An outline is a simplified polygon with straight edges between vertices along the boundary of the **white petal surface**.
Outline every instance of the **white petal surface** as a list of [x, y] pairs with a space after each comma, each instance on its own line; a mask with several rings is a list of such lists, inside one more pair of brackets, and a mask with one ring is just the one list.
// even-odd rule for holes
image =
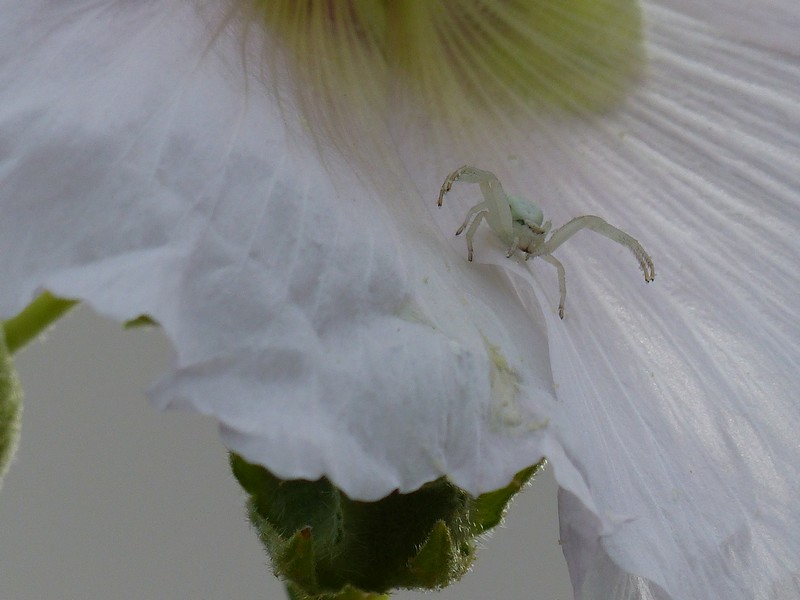
[[800, 56], [800, 14], [795, 0], [761, 0], [757, 2], [748, 2], [740, 0], [707, 0], [700, 2], [693, 0], [668, 0], [665, 4], [671, 8], [677, 9], [702, 21], [712, 24], [734, 40], [747, 42], [767, 48]]
[[[159, 406], [190, 407], [217, 418], [230, 447], [287, 478], [330, 476], [351, 495], [364, 499], [379, 498], [394, 489], [409, 490], [444, 474], [474, 493], [502, 487], [516, 471], [541, 458], [540, 413], [555, 402], [542, 330], [506, 292], [502, 273], [478, 273], [462, 264], [446, 265], [437, 257], [442, 239], [426, 224], [424, 202], [416, 196], [414, 211], [393, 221], [371, 190], [358, 183], [345, 167], [321, 166], [317, 152], [294, 131], [267, 92], [243, 77], [238, 40], [213, 39], [203, 17], [187, 4], [165, 10], [162, 3], [31, 3], [24, 6], [6, 2], [0, 81], [0, 121], [3, 143], [0, 255], [4, 256], [0, 315], [13, 315], [45, 287], [64, 297], [84, 298], [104, 314], [126, 320], [145, 312], [160, 322], [175, 345], [178, 363], [153, 392]], [[494, 295], [482, 292], [487, 280], [496, 282]]]
[[[103, 313], [124, 320], [147, 312], [160, 322], [176, 347], [176, 368], [155, 388], [161, 406], [187, 406], [216, 417], [230, 447], [285, 477], [330, 476], [349, 493], [367, 500], [397, 488], [409, 490], [443, 473], [473, 493], [497, 488], [519, 469], [547, 454], [559, 479], [563, 545], [579, 598], [792, 598], [797, 596], [800, 554], [796, 380], [800, 351], [798, 276], [800, 71], [783, 56], [731, 43], [723, 34], [657, 6], [648, 6], [651, 71], [639, 95], [600, 124], [547, 127], [512, 159], [500, 140], [487, 140], [487, 149], [454, 148], [448, 156], [432, 156], [424, 139], [407, 132], [394, 140], [406, 155], [409, 180], [377, 190], [333, 157], [325, 165], [301, 129], [257, 83], [244, 79], [237, 40], [213, 39], [192, 7], [151, 2], [3, 2], [0, 29], [0, 316], [17, 313], [41, 288], [87, 300]], [[580, 213], [598, 214], [639, 238], [655, 259], [657, 282], [646, 288], [627, 250], [584, 232], [557, 251], [568, 271], [567, 319], [556, 318], [557, 286], [549, 264], [513, 264], [485, 230], [476, 238], [476, 264], [466, 264], [462, 240], [448, 239], [478, 192], [455, 189], [442, 211], [434, 212], [435, 193], [448, 169], [489, 155], [507, 190], [536, 197], [556, 226]]]
[[716, 30], [652, 5], [648, 11], [651, 64], [647, 83], [622, 114], [604, 122], [602, 131], [563, 139], [557, 161], [545, 155], [539, 170], [516, 184], [530, 188], [558, 168], [565, 175], [554, 222], [580, 212], [601, 214], [614, 224], [631, 223], [629, 230], [645, 243], [656, 264], [656, 284], [646, 290], [636, 289], [630, 256], [587, 233], [558, 251], [571, 276], [568, 323], [549, 337], [554, 378], [565, 411], [559, 423], [567, 456], [587, 482], [594, 507], [574, 492], [563, 490], [560, 497], [562, 536], [577, 595], [582, 598], [796, 598], [800, 592], [800, 526], [797, 379], [800, 348], [800, 278], [796, 268], [800, 247], [796, 234], [800, 221], [800, 68], [781, 57], [727, 42]]
[[[800, 422], [796, 388], [800, 349], [800, 277], [796, 269], [800, 248], [800, 65], [781, 55], [731, 41], [720, 28], [656, 4], [647, 5], [649, 69], [643, 86], [622, 111], [591, 126], [544, 126], [528, 149], [504, 147], [505, 138], [485, 142], [495, 147], [482, 153], [503, 161], [501, 181], [509, 193], [523, 193], [542, 205], [556, 226], [579, 214], [598, 214], [637, 237], [654, 258], [657, 281], [646, 289], [628, 251], [590, 233], [581, 233], [556, 251], [567, 270], [567, 316], [563, 323], [548, 321], [550, 360], [560, 406], [549, 417], [557, 442], [546, 450], [560, 484], [561, 538], [578, 599], [796, 598], [800, 593], [800, 450], [796, 435]], [[530, 276], [519, 271], [519, 295], [530, 298], [529, 283], [546, 308], [558, 303], [554, 271], [536, 260]], [[489, 237], [476, 242], [476, 259], [515, 269]], [[451, 164], [474, 162], [470, 150], [458, 152]], [[442, 226], [447, 232], [457, 219]]]

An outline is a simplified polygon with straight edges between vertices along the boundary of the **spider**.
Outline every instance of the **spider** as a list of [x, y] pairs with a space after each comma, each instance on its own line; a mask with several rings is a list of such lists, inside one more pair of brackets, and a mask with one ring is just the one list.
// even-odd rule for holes
[[439, 192], [438, 207], [442, 206], [444, 195], [449, 192], [456, 181], [479, 184], [485, 200], [471, 208], [455, 235], [459, 235], [466, 230], [466, 237], [469, 261], [473, 261], [473, 236], [483, 218], [499, 238], [509, 246], [507, 257], [511, 257], [518, 252], [525, 253], [525, 261], [532, 257], [540, 257], [557, 269], [560, 294], [558, 310], [559, 317], [563, 320], [566, 295], [566, 282], [564, 266], [552, 254], [557, 248], [581, 229], [590, 229], [630, 249], [638, 261], [646, 282], [653, 281], [655, 274], [651, 258], [636, 239], [597, 216], [587, 215], [576, 217], [554, 231], [546, 238], [552, 226], [551, 221], [543, 222], [543, 211], [531, 202], [517, 196], [506, 194], [494, 173], [469, 166], [462, 166], [447, 176]]

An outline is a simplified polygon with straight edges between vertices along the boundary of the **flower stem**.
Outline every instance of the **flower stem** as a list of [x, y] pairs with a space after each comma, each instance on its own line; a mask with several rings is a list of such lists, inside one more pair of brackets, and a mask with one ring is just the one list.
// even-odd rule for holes
[[321, 600], [389, 600], [391, 594], [382, 594], [363, 592], [349, 586], [337, 594], [327, 595], [320, 597], [311, 597], [305, 594], [295, 585], [288, 581], [285, 586], [289, 600], [313, 600], [317, 598]]
[[44, 292], [16, 316], [1, 323], [4, 330], [7, 349], [12, 355], [41, 333], [50, 325], [62, 316], [70, 309], [78, 303], [77, 301], [58, 298], [48, 292]]

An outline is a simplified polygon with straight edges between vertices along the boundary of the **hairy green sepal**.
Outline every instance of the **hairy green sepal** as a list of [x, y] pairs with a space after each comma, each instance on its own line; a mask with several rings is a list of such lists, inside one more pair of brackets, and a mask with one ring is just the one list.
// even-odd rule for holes
[[12, 355], [35, 338], [77, 304], [75, 300], [59, 298], [47, 292], [43, 292], [32, 302], [16, 316], [2, 323], [2, 328], [4, 332], [6, 347]]
[[5, 336], [2, 328], [0, 328], [0, 485], [15, 454], [19, 438], [22, 407], [22, 389], [14, 367], [12, 358], [5, 341]]
[[278, 479], [263, 467], [249, 463], [237, 455], [231, 455], [233, 473], [249, 495], [249, 515], [272, 559], [275, 574], [285, 580], [292, 599], [316, 599], [373, 598], [397, 588], [439, 589], [459, 579], [467, 570], [475, 557], [476, 537], [499, 523], [510, 500], [543, 465], [544, 461], [519, 473], [506, 488], [474, 498], [442, 477], [409, 494], [393, 493], [377, 502], [363, 502], [350, 499], [325, 478], [314, 481]]

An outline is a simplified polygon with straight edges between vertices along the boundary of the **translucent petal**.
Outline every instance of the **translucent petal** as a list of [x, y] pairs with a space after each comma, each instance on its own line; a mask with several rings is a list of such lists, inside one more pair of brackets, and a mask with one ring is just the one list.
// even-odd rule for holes
[[633, 266], [625, 252], [587, 235], [558, 251], [570, 274], [569, 323], [549, 336], [552, 366], [559, 397], [568, 408], [563, 422], [565, 451], [589, 487], [590, 503], [579, 493], [563, 491], [560, 498], [562, 540], [579, 598], [796, 598], [800, 587], [797, 566], [800, 562], [799, 458], [795, 432], [800, 425], [795, 376], [800, 355], [800, 277], [795, 267], [800, 251], [796, 233], [800, 220], [800, 67], [783, 56], [737, 45], [704, 24], [657, 7], [648, 8], [651, 68], [644, 87], [617, 116], [605, 120], [601, 129], [562, 140], [557, 162], [549, 155], [516, 185], [529, 186], [559, 168], [564, 175], [557, 213], [598, 213], [616, 224], [631, 223], [627, 229], [645, 243], [656, 264], [656, 284], [645, 290], [637, 289]]
[[758, 45], [770, 49], [800, 55], [800, 37], [797, 32], [800, 28], [800, 12], [794, 0], [762, 0], [758, 2], [744, 2], [737, 0], [708, 0], [701, 2], [690, 0], [665, 0], [660, 3], [713, 25], [726, 33], [730, 38]]

